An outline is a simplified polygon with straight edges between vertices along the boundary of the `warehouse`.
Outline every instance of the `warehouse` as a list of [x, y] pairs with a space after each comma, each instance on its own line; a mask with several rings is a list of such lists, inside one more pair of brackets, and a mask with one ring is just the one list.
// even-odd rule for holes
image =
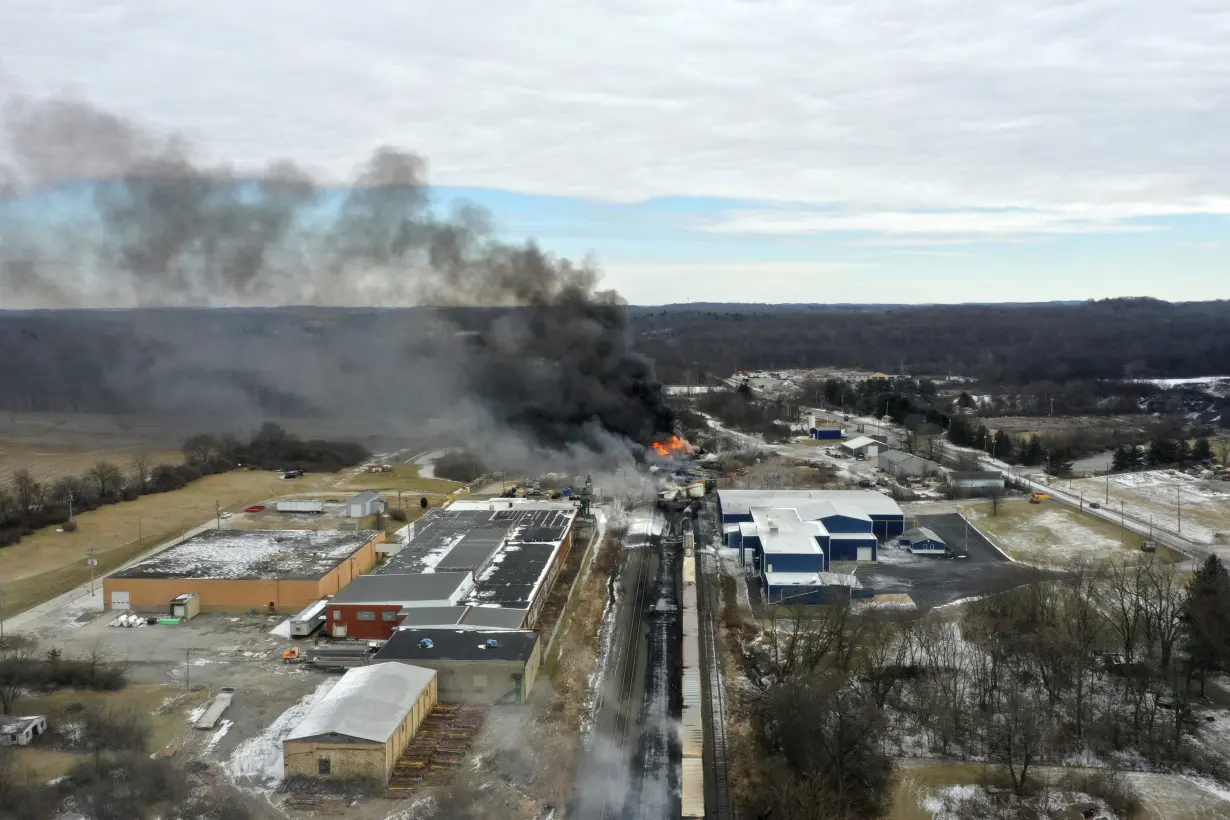
[[436, 670], [439, 697], [446, 701], [493, 703], [524, 703], [533, 688], [540, 661], [539, 634], [533, 631], [499, 631], [404, 628], [397, 630], [376, 656], [376, 662], [395, 661]]
[[414, 737], [420, 725], [436, 703], [437, 695], [436, 673], [431, 669], [399, 663], [378, 663], [348, 670], [337, 683], [311, 710], [283, 741], [284, 775], [339, 780], [364, 780], [386, 783], [400, 754]]
[[878, 452], [886, 446], [875, 439], [865, 436], [860, 436], [841, 443], [840, 447], [843, 452], [853, 457], [875, 457]]
[[1003, 491], [1005, 487], [1005, 480], [1003, 475], [996, 471], [949, 471], [948, 476], [948, 484], [954, 496], [961, 497], [966, 497], [990, 494]]
[[333, 597], [327, 609], [327, 634], [334, 638], [387, 639], [408, 610], [419, 608], [441, 610], [455, 607], [474, 585], [473, 573], [466, 571], [405, 574], [386, 573], [360, 576]]
[[[903, 511], [891, 498], [879, 492], [858, 490], [850, 491], [803, 490], [791, 491], [764, 490], [717, 490], [718, 512], [728, 546], [740, 549], [742, 534], [740, 524], [753, 523], [752, 507], [795, 509], [802, 521], [821, 521], [827, 533], [838, 536], [843, 552], [832, 554], [832, 560], [874, 560], [876, 552], [871, 542], [897, 537], [905, 528]], [[860, 559], [857, 551], [849, 554], [846, 550], [852, 547], [872, 548], [872, 557]]]
[[908, 477], [917, 478], [938, 474], [940, 465], [916, 455], [897, 450], [887, 450], [880, 453], [877, 460], [877, 465], [882, 471], [898, 478]]
[[[544, 502], [507, 505], [502, 499], [491, 502], [469, 502], [431, 511], [417, 522], [410, 542], [374, 575], [431, 574], [463, 572], [473, 573], [474, 583], [459, 603], [472, 608], [496, 608], [522, 611], [521, 626], [534, 627], [550, 590], [573, 545], [577, 508], [572, 502]], [[491, 616], [501, 623], [509, 622], [501, 616]]]
[[207, 530], [104, 579], [103, 584], [106, 608], [155, 612], [167, 611], [172, 600], [189, 593], [197, 595], [201, 612], [242, 612], [254, 610], [293, 613], [327, 596], [334, 595], [372, 567], [376, 560], [375, 546], [386, 539], [383, 531], [281, 530]]

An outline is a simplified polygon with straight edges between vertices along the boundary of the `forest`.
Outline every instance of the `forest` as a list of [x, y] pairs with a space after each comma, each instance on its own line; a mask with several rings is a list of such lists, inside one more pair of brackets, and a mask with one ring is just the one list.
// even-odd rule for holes
[[[23, 412], [155, 413], [192, 414], [216, 419], [360, 415], [370, 424], [449, 409], [444, 396], [414, 386], [436, 359], [456, 368], [450, 335], [492, 325], [491, 309], [377, 309], [288, 307], [266, 309], [55, 311], [0, 311], [0, 410]], [[627, 308], [635, 348], [652, 360], [663, 383], [701, 383], [743, 369], [837, 366], [897, 373], [968, 376], [999, 385], [1032, 386], [1024, 393], [1066, 393], [1073, 383], [1089, 394], [1076, 404], [1100, 401], [1094, 379], [1230, 375], [1230, 302], [1170, 303], [1147, 299], [1116, 299], [1072, 304], [915, 306], [707, 305]]]

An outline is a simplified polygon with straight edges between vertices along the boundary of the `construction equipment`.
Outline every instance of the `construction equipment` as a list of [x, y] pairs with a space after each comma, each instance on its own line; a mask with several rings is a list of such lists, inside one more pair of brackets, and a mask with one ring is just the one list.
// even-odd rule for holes
[[282, 659], [284, 663], [291, 664], [298, 663], [303, 660], [299, 647], [293, 647], [282, 652]]

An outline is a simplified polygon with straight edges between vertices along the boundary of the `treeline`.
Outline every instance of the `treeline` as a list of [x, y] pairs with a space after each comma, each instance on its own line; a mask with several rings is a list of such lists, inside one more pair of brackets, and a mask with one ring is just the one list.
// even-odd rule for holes
[[433, 471], [435, 476], [443, 479], [465, 483], [469, 483], [485, 473], [487, 469], [481, 460], [470, 451], [465, 449], [454, 449], [447, 452], [435, 461]]
[[[790, 434], [789, 425], [797, 416], [796, 404], [756, 397], [745, 384], [734, 390], [715, 390], [699, 394], [694, 400], [696, 409], [718, 420], [725, 426], [747, 433], [761, 436], [766, 441], [771, 443], [785, 440]], [[696, 421], [689, 413], [688, 418]], [[704, 424], [698, 426], [704, 430]]]
[[259, 469], [299, 469], [330, 472], [362, 462], [370, 455], [364, 447], [353, 442], [299, 439], [275, 424], [265, 423], [246, 443], [233, 436], [194, 435], [183, 443], [184, 462], [151, 465], [146, 456], [134, 456], [127, 470], [109, 461], [98, 461], [81, 476], [69, 475], [50, 481], [39, 481], [25, 467], [16, 471], [7, 486], [0, 487], [0, 547], [11, 545], [42, 527], [60, 526], [69, 531], [76, 530], [76, 514], [147, 495], [178, 490], [204, 476], [244, 467]]
[[654, 359], [659, 377], [668, 383], [696, 383], [706, 373], [725, 375], [736, 371], [837, 366], [883, 372], [963, 375], [996, 384], [1019, 385], [1047, 382], [1062, 384], [1074, 380], [1222, 375], [1230, 358], [1230, 342], [1223, 330], [1230, 322], [1230, 301], [1172, 304], [1152, 299], [1113, 299], [1073, 304], [913, 306], [850, 311], [825, 306], [769, 307], [733, 305], [702, 310], [679, 308], [633, 309], [633, 323], [639, 349]]
[[[740, 702], [749, 729], [736, 732], [734, 771], [738, 797], [749, 814], [771, 820], [880, 817], [887, 808], [894, 756], [957, 758], [987, 762], [995, 778], [1016, 795], [1022, 818], [1050, 796], [1036, 774], [1039, 765], [1061, 765], [1072, 756], [1104, 760], [1108, 771], [1120, 756], [1143, 759], [1153, 768], [1194, 770], [1224, 781], [1230, 769], [1194, 737], [1198, 725], [1192, 710], [1208, 676], [1230, 669], [1230, 574], [1213, 556], [1185, 583], [1175, 565], [1154, 564], [1078, 567], [1056, 580], [1040, 580], [966, 606], [957, 618], [937, 611], [919, 619], [894, 619], [877, 610], [858, 615], [847, 601], [808, 611], [788, 607], [769, 611], [766, 630], [727, 610], [727, 625], [736, 625], [749, 685]], [[1110, 770], [1092, 781], [1069, 784], [1063, 792], [1093, 794], [1127, 817], [1139, 798]]]

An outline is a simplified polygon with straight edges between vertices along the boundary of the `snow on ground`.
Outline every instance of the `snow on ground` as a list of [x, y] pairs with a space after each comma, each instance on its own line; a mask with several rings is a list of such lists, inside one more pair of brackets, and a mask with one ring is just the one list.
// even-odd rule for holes
[[660, 536], [666, 528], [666, 517], [651, 506], [629, 511], [627, 518], [627, 533], [626, 540], [629, 546], [635, 546], [643, 543], [653, 536]]
[[1034, 514], [1017, 515], [992, 517], [984, 511], [971, 508], [967, 513], [972, 523], [995, 537], [1013, 556], [1028, 563], [1051, 564], [1066, 564], [1083, 559], [1101, 559], [1113, 556], [1123, 550], [1123, 541], [1082, 521], [1078, 513], [1053, 503]]
[[228, 732], [233, 725], [233, 722], [229, 720], [223, 720], [217, 730], [210, 736], [202, 750], [202, 755], [210, 753]]
[[228, 776], [239, 785], [261, 788], [274, 786], [283, 779], [282, 741], [298, 724], [333, 688], [341, 678], [331, 678], [324, 681], [312, 692], [286, 710], [263, 732], [239, 744], [223, 767]]
[[705, 393], [729, 388], [725, 386], [720, 387], [716, 386], [702, 385], [666, 385], [662, 388], [667, 395], [689, 395]]
[[1185, 820], [1213, 820], [1230, 815], [1230, 807], [1227, 803], [1228, 798], [1223, 789], [1204, 779], [1163, 773], [1141, 772], [1129, 772], [1124, 776], [1139, 795], [1147, 816], [1162, 818], [1181, 818]]
[[194, 724], [204, 715], [208, 707], [209, 702], [207, 701], [189, 711], [186, 716], [187, 723]]
[[[923, 809], [932, 813], [932, 820], [955, 820], [960, 817], [967, 817], [975, 813], [989, 817], [995, 815], [995, 805], [982, 786], [965, 784], [939, 788], [922, 799], [921, 804]], [[1116, 815], [1105, 803], [1088, 795], [1047, 789], [1039, 798], [1039, 818], [1061, 820], [1073, 816], [1071, 810], [1073, 806], [1087, 806], [1096, 807], [1092, 815], [1076, 815], [1086, 817], [1090, 820], [1115, 820]]]
[[[1155, 470], [1111, 475], [1109, 483], [1110, 502], [1107, 508], [1113, 513], [1118, 506], [1117, 499], [1122, 500], [1129, 511], [1146, 520], [1151, 516], [1158, 526], [1174, 531], [1179, 529], [1179, 501], [1182, 509], [1182, 536], [1197, 542], [1212, 543], [1216, 531], [1230, 531], [1230, 494], [1213, 488], [1204, 481], [1177, 470]], [[1085, 496], [1104, 503], [1107, 483], [1104, 478], [1081, 479], [1073, 483], [1073, 492], [1084, 492]]]
[[290, 624], [291, 618], [289, 617], [276, 625], [273, 629], [269, 630], [269, 634], [280, 638], [289, 639], [292, 637], [290, 629]]

